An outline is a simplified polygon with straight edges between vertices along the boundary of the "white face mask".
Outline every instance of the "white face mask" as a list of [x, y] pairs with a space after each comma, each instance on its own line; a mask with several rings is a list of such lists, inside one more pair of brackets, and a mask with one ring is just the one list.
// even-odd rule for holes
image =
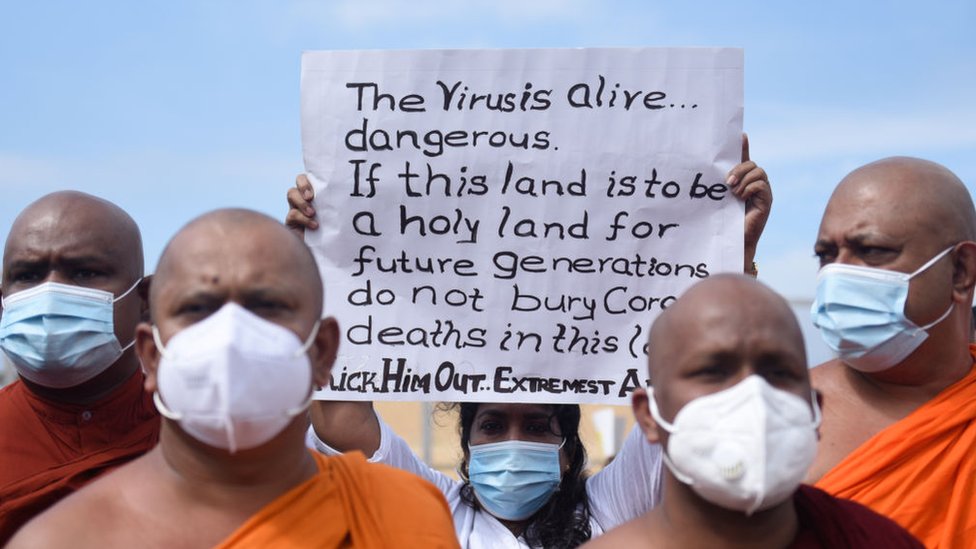
[[162, 416], [178, 422], [185, 432], [207, 445], [234, 452], [259, 446], [273, 439], [299, 414], [307, 408], [312, 396], [312, 369], [306, 353], [318, 332], [318, 321], [304, 343], [291, 331], [261, 318], [234, 303], [227, 303], [219, 311], [175, 334], [164, 348], [155, 325], [153, 331], [156, 346], [162, 356], [158, 368], [158, 390], [153, 399]]
[[694, 399], [681, 408], [671, 424], [662, 418], [656, 404], [652, 388], [648, 389], [650, 412], [656, 423], [669, 433], [667, 448], [663, 455], [665, 463], [679, 481], [690, 486], [701, 498], [724, 508], [751, 514], [777, 505], [790, 497], [805, 477], [816, 454], [820, 411], [815, 399], [811, 403], [792, 394], [772, 387], [762, 377], [751, 375], [733, 387]]

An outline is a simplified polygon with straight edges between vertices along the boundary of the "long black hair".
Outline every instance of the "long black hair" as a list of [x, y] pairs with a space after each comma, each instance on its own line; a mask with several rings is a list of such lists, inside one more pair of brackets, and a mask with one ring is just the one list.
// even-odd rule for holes
[[[523, 535], [528, 546], [559, 549], [576, 547], [589, 540], [591, 536], [589, 504], [585, 488], [586, 478], [585, 467], [587, 460], [585, 449], [579, 437], [579, 426], [581, 414], [579, 405], [567, 404], [553, 404], [553, 413], [559, 425], [560, 433], [565, 439], [564, 449], [569, 459], [569, 468], [563, 475], [558, 489], [544, 506], [531, 517]], [[447, 407], [459, 409], [459, 428], [462, 448], [468, 448], [472, 429], [479, 403], [457, 403]], [[471, 485], [467, 481], [467, 463], [465, 458], [459, 466], [465, 483], [460, 492], [462, 501], [473, 508], [480, 508]]]

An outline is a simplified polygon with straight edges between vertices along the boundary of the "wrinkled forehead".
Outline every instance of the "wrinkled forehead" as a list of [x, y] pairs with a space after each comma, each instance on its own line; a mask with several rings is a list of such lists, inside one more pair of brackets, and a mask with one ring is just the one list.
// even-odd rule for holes
[[4, 247], [4, 266], [15, 260], [54, 257], [98, 257], [121, 265], [135, 261], [140, 254], [138, 236], [132, 234], [128, 226], [118, 222], [117, 217], [96, 205], [79, 206], [70, 204], [63, 207], [43, 206], [27, 210], [14, 221]]
[[821, 232], [844, 231], [874, 232], [881, 236], [900, 238], [916, 237], [923, 239], [936, 236], [931, 231], [942, 233], [941, 229], [951, 215], [951, 204], [946, 203], [947, 197], [940, 187], [912, 169], [899, 169], [897, 165], [872, 165], [855, 171], [842, 180], [830, 197], [821, 222]]

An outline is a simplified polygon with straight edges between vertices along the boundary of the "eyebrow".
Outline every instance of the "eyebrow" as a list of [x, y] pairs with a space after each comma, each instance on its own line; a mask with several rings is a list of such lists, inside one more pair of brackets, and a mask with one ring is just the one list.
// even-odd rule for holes
[[28, 259], [12, 259], [7, 266], [7, 270], [19, 270], [36, 268], [40, 266], [47, 265], [49, 261], [45, 256], [44, 258]]
[[273, 298], [278, 299], [297, 298], [294, 292], [287, 288], [269, 286], [267, 287], [262, 287], [245, 289], [240, 293], [245, 300], [252, 299]]
[[109, 256], [91, 254], [72, 256], [67, 253], [59, 262], [69, 267], [76, 268], [80, 266], [90, 266], [95, 265], [103, 268], [115, 270], [118, 266]]
[[173, 296], [171, 304], [172, 311], [176, 309], [181, 305], [187, 302], [199, 301], [208, 304], [212, 304], [226, 300], [226, 293], [214, 291], [209, 289], [193, 289], [188, 291], [179, 293]]

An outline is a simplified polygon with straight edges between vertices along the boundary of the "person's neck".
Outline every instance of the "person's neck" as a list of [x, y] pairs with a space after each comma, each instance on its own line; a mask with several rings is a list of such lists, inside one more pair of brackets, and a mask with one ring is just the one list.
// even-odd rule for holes
[[305, 428], [297, 420], [270, 442], [255, 449], [242, 450], [232, 454], [223, 450], [206, 446], [181, 430], [171, 420], [164, 420], [158, 448], [162, 464], [172, 475], [178, 486], [189, 491], [198, 501], [232, 502], [241, 497], [250, 497], [259, 502], [267, 501], [302, 483], [317, 473], [317, 464], [303, 444]]
[[911, 355], [895, 367], [875, 373], [864, 373], [848, 368], [848, 374], [853, 385], [872, 391], [882, 398], [907, 403], [923, 404], [969, 374], [973, 367], [973, 358], [969, 350], [968, 340], [963, 332], [949, 330], [948, 332], [930, 333], [930, 337]]
[[59, 389], [46, 387], [39, 385], [21, 377], [22, 383], [34, 394], [47, 400], [74, 405], [91, 405], [104, 399], [130, 379], [139, 369], [139, 363], [132, 348], [130, 348], [114, 363], [104, 371], [93, 378], [77, 386]]
[[733, 548], [745, 547], [754, 548], [786, 548], [795, 539], [799, 527], [796, 509], [791, 498], [769, 509], [758, 511], [750, 516], [742, 512], [725, 509], [704, 500], [689, 487], [680, 483], [669, 473], [665, 473], [665, 490], [662, 505], [647, 515], [644, 525], [654, 533], [654, 538], [668, 540], [667, 546], [678, 548], [688, 547]]
[[515, 521], [513, 520], [508, 520], [494, 517], [503, 525], [517, 538], [524, 534], [528, 526], [531, 521], [528, 519]]

